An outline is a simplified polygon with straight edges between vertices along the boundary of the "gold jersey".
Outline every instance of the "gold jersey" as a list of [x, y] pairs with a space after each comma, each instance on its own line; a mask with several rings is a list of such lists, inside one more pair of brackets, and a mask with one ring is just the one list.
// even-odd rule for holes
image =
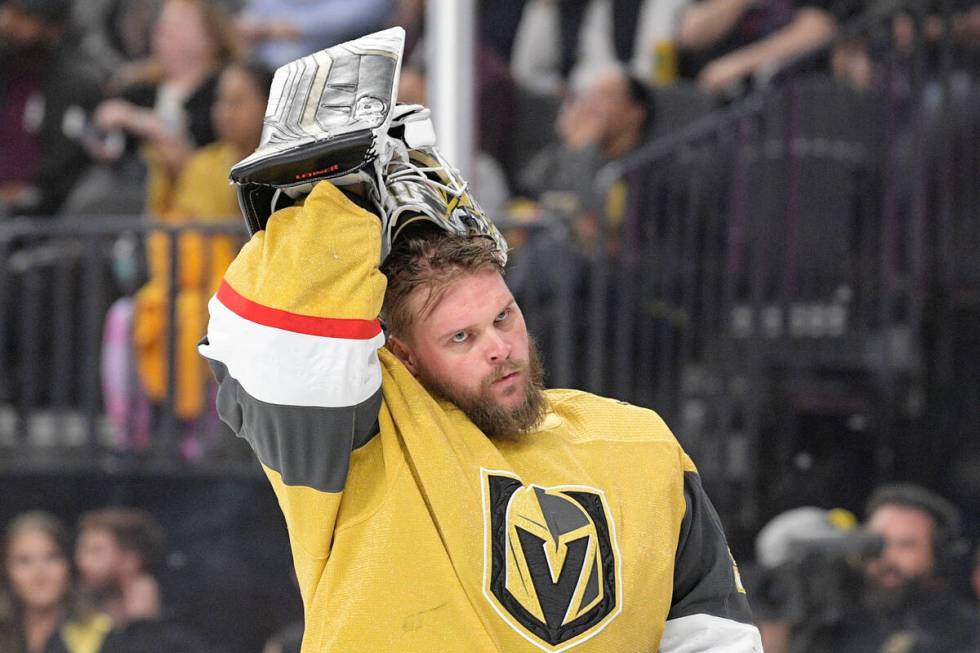
[[305, 611], [304, 653], [335, 651], [464, 652], [499, 651], [762, 651], [718, 519], [702, 491], [694, 467], [662, 420], [652, 411], [575, 390], [547, 390], [550, 411], [537, 430], [513, 441], [491, 441], [453, 404], [433, 398], [384, 346], [378, 315], [386, 283], [379, 270], [380, 222], [324, 181], [300, 205], [278, 211], [241, 251], [211, 302], [208, 335], [200, 348], [219, 380], [218, 407], [223, 420], [252, 445], [276, 493], [286, 520]]

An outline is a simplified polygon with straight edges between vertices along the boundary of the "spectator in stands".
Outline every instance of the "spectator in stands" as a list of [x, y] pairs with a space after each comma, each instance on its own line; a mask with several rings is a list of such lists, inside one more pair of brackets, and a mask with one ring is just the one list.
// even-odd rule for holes
[[[618, 68], [611, 68], [599, 74], [583, 90], [565, 101], [558, 120], [559, 140], [541, 151], [532, 159], [520, 176], [519, 186], [522, 193], [577, 217], [593, 213], [599, 209], [599, 202], [609, 198], [597, 198], [594, 193], [597, 172], [605, 165], [628, 154], [646, 141], [654, 123], [653, 102], [647, 87]], [[593, 221], [587, 219], [576, 224], [581, 228], [579, 238], [589, 240]]]
[[384, 25], [392, 10], [392, 0], [320, 0], [314, 3], [307, 0], [249, 0], [235, 19], [238, 32], [253, 51], [252, 56], [268, 67], [274, 69], [308, 54], [379, 29]]
[[616, 62], [646, 84], [671, 83], [676, 75], [675, 48], [676, 28], [681, 12], [690, 4], [690, 0], [532, 0], [525, 7], [515, 38], [511, 67], [515, 80], [523, 87], [533, 92], [562, 95], [582, 77], [587, 78]]
[[[229, 222], [239, 226], [241, 218], [234, 187], [229, 184], [227, 176], [232, 165], [249, 154], [258, 146], [272, 74], [259, 64], [234, 63], [227, 67], [220, 76], [213, 112], [214, 127], [218, 140], [198, 150], [174, 176], [160, 174], [152, 179], [149, 196], [149, 211], [157, 222], [173, 226], [207, 222]], [[179, 419], [186, 423], [200, 416], [205, 407], [206, 389], [209, 375], [205, 363], [197, 353], [196, 344], [206, 329], [208, 299], [216, 291], [225, 269], [238, 250], [238, 239], [225, 235], [188, 232], [180, 235], [177, 304], [178, 331], [177, 340], [175, 409]], [[169, 313], [170, 259], [170, 238], [164, 233], [151, 234], [148, 246], [150, 280], [136, 295], [134, 337], [140, 379], [151, 400], [161, 404], [167, 397], [167, 350]], [[185, 458], [198, 458], [203, 444], [192, 428], [183, 444]]]
[[160, 528], [150, 515], [141, 510], [125, 508], [106, 508], [84, 513], [79, 520], [75, 559], [79, 574], [80, 587], [98, 606], [102, 611], [110, 615], [117, 626], [136, 620], [158, 619], [162, 613], [161, 597], [158, 583], [152, 572], [161, 551], [163, 536]]
[[926, 489], [910, 484], [895, 484], [878, 488], [869, 500], [865, 527], [883, 538], [884, 548], [880, 556], [866, 565], [864, 572], [864, 583], [859, 606], [847, 611], [838, 627], [827, 638], [820, 649], [844, 653], [865, 653], [869, 651], [913, 651], [917, 653], [970, 653], [980, 649], [980, 615], [956, 594], [949, 584], [962, 546], [959, 511], [944, 498]]
[[829, 0], [701, 0], [683, 12], [677, 42], [681, 51], [682, 71], [686, 76], [695, 77], [703, 88], [712, 92], [730, 91], [741, 82], [767, 67], [773, 67], [785, 60], [817, 48], [836, 34], [838, 19], [848, 16], [852, 11], [848, 3]]
[[100, 653], [203, 653], [204, 647], [195, 634], [165, 616], [158, 582], [153, 572], [162, 552], [163, 534], [155, 520], [145, 511], [129, 508], [104, 508], [83, 514], [80, 519], [75, 557], [79, 573], [80, 588], [91, 601], [112, 618], [113, 628], [106, 637]]
[[89, 161], [77, 137], [68, 127], [80, 122], [102, 96], [95, 72], [79, 54], [69, 33], [68, 22], [71, 6], [70, 0], [0, 0], [0, 216], [7, 214], [49, 216], [57, 212]]
[[[925, 93], [928, 108], [935, 110], [939, 98], [944, 94], [947, 81], [954, 94], [953, 100], [972, 101], [962, 97], [972, 85], [980, 59], [980, 8], [974, 0], [953, 0], [949, 4], [951, 29], [947, 31], [944, 13], [947, 4], [941, 0], [928, 0], [921, 8], [907, 7], [892, 16], [892, 42], [899, 57], [898, 61], [904, 61], [903, 74], [908, 75], [917, 64], [917, 53], [924, 54], [926, 81]], [[835, 77], [859, 89], [881, 88], [889, 77], [872, 58], [872, 44], [866, 34], [852, 36], [835, 44], [831, 56], [832, 67]], [[952, 80], [940, 81], [948, 74], [942, 70], [950, 64]], [[911, 14], [922, 9], [925, 13], [921, 20]], [[945, 45], [949, 46], [949, 61], [945, 60]], [[912, 82], [903, 82], [897, 86], [913, 87]]]
[[[177, 140], [187, 145], [188, 150], [208, 144], [215, 139], [210, 114], [217, 83], [217, 77], [224, 65], [237, 56], [237, 47], [226, 16], [220, 9], [203, 0], [164, 0], [152, 33], [152, 56], [143, 69], [143, 79], [124, 90], [121, 97], [107, 100], [96, 109], [95, 124], [104, 131], [122, 130], [141, 140], [170, 145]], [[186, 159], [166, 159], [167, 163], [177, 166]]]
[[[119, 96], [103, 101], [93, 114], [94, 125], [106, 138], [90, 142], [89, 152], [113, 166], [102, 170], [73, 201], [73, 211], [80, 213], [140, 213], [145, 201], [145, 172], [136, 149], [140, 146], [151, 176], [159, 174], [174, 175], [199, 148], [214, 141], [215, 135], [211, 121], [211, 109], [216, 91], [218, 75], [225, 65], [237, 56], [237, 44], [227, 16], [219, 7], [205, 0], [164, 0], [153, 30], [151, 59], [142, 65], [139, 80], [123, 90]], [[127, 147], [120, 147], [124, 134]]]
[[70, 535], [67, 528], [56, 518], [44, 512], [37, 511], [20, 514], [6, 528], [2, 544], [3, 572], [0, 576], [0, 650], [4, 653], [92, 653], [98, 650], [111, 626], [110, 617], [92, 610], [81, 610], [72, 599], [72, 571], [70, 559]]
[[581, 191], [592, 187], [596, 172], [607, 162], [620, 158], [633, 150], [645, 140], [653, 123], [653, 109], [651, 96], [646, 86], [616, 67], [597, 75], [582, 91], [565, 102], [558, 119], [559, 140], [530, 162], [521, 177], [521, 188], [533, 196], [539, 196], [546, 191]]
[[128, 84], [128, 72], [140, 68], [137, 64], [150, 56], [150, 50], [152, 27], [159, 8], [160, 0], [87, 0], [74, 3], [72, 19], [80, 31], [79, 47], [92, 59], [104, 77], [111, 77], [105, 91], [113, 95]]
[[874, 68], [868, 50], [867, 38], [863, 37], [853, 37], [841, 40], [832, 47], [830, 56], [831, 70], [835, 79], [859, 91], [865, 91], [871, 88], [874, 78]]

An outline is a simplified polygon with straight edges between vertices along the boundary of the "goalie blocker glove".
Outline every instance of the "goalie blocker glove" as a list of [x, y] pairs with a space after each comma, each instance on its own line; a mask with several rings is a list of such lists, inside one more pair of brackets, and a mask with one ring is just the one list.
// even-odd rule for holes
[[396, 27], [332, 47], [295, 60], [277, 69], [270, 91], [260, 144], [256, 151], [232, 167], [229, 178], [238, 186], [239, 202], [250, 232], [261, 231], [273, 211], [292, 202], [278, 191], [293, 189], [289, 195], [298, 195], [303, 187], [324, 179], [339, 179], [362, 171], [376, 160], [380, 137], [386, 138], [394, 106], [404, 42], [404, 29]]
[[393, 242], [408, 224], [424, 219], [453, 234], [490, 237], [495, 243], [501, 262], [506, 264], [507, 246], [502, 236], [475, 201], [458, 171], [449, 165], [434, 146], [435, 138], [427, 108], [416, 105], [395, 105], [405, 31], [399, 26], [347, 42], [293, 61], [276, 71], [266, 112], [262, 137], [258, 150], [232, 167], [230, 178], [237, 186], [239, 204], [251, 235], [263, 229], [270, 215], [310, 191], [315, 183], [327, 179], [341, 188], [359, 186], [367, 189], [367, 200], [383, 221], [382, 261], [387, 256]]

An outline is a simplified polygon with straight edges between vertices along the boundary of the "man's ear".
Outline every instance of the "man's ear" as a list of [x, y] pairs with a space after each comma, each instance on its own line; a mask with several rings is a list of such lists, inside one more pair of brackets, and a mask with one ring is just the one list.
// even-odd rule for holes
[[415, 356], [405, 342], [395, 335], [389, 335], [387, 342], [388, 349], [403, 363], [413, 376], [417, 376], [417, 368]]

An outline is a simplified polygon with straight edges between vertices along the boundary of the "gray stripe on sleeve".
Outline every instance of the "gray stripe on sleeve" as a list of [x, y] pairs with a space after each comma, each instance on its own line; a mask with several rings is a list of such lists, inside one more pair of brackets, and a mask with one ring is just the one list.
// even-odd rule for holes
[[737, 589], [734, 566], [720, 519], [703, 488], [699, 476], [693, 472], [684, 472], [684, 491], [686, 510], [681, 529], [675, 563], [673, 598], [668, 620], [696, 614], [705, 614], [749, 624], [753, 621], [746, 595]]
[[310, 487], [325, 492], [340, 492], [344, 487], [352, 450], [364, 445], [378, 432], [378, 416], [382, 399], [380, 387], [368, 400], [351, 407], [302, 407], [267, 403], [250, 396], [230, 374], [226, 366], [218, 360], [207, 360], [219, 384], [216, 403], [220, 418], [238, 435], [250, 443], [261, 463], [280, 473], [285, 485]]

